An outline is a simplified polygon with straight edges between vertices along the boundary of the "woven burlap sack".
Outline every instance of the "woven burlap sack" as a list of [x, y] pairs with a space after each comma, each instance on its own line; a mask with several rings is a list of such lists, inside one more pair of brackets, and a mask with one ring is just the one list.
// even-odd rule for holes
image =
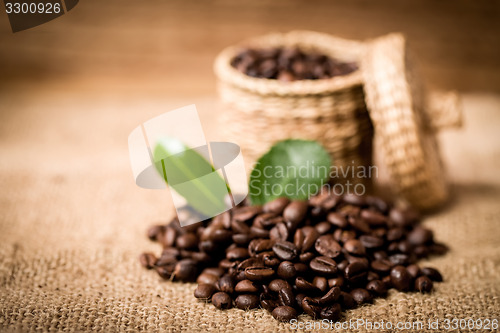
[[[240, 145], [249, 171], [256, 160], [270, 148], [275, 142], [290, 138], [299, 138], [319, 141], [329, 152], [335, 165], [340, 168], [352, 167], [352, 161], [368, 168], [371, 162], [373, 129], [365, 106], [362, 84], [362, 76], [359, 70], [347, 75], [319, 80], [300, 80], [292, 82], [281, 82], [277, 80], [250, 77], [240, 72], [231, 66], [231, 62], [243, 48], [263, 49], [277, 47], [296, 47], [306, 52], [320, 53], [345, 62], [358, 62], [363, 50], [363, 43], [345, 40], [321, 33], [305, 31], [293, 31], [288, 33], [275, 33], [248, 40], [223, 50], [216, 59], [214, 67], [218, 80], [218, 90], [222, 107], [221, 130], [228, 141], [235, 142]], [[362, 182], [371, 180], [365, 178], [357, 180]]]

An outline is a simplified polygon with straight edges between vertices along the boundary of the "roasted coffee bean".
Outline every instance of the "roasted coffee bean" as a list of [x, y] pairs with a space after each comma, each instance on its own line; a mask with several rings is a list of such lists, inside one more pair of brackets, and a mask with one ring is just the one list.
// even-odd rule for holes
[[294, 266], [296, 270], [297, 275], [303, 275], [307, 273], [308, 273], [309, 270], [308, 265], [307, 265], [303, 263], [294, 263]]
[[393, 287], [391, 282], [391, 278], [390, 275], [386, 275], [388, 276], [384, 276], [381, 281], [383, 282], [387, 289], [389, 289]]
[[382, 247], [384, 245], [384, 241], [382, 238], [375, 236], [367, 235], [363, 235], [359, 237], [359, 240], [365, 248], [370, 249], [374, 249]]
[[347, 241], [344, 245], [344, 249], [349, 253], [353, 255], [359, 256], [363, 256], [366, 252], [365, 247], [360, 240], [354, 239], [352, 239]]
[[389, 257], [389, 261], [394, 265], [406, 265], [410, 264], [410, 258], [408, 255], [400, 253], [398, 253], [390, 256]]
[[302, 246], [304, 242], [305, 236], [302, 230], [303, 229], [297, 229], [294, 235], [294, 237], [293, 242], [299, 251], [302, 251]]
[[250, 235], [254, 238], [269, 238], [270, 232], [269, 230], [264, 229], [257, 227], [253, 227], [253, 225], [250, 229]]
[[348, 225], [348, 223], [344, 216], [336, 212], [332, 212], [327, 215], [327, 221], [339, 228], [346, 228]]
[[328, 285], [330, 288], [334, 287], [338, 287], [340, 288], [344, 286], [345, 281], [343, 277], [336, 277], [338, 278], [334, 278], [328, 279]]
[[230, 230], [222, 229], [218, 229], [214, 231], [211, 236], [211, 240], [218, 243], [226, 243], [232, 240], [232, 234], [233, 234]]
[[226, 258], [230, 260], [243, 260], [248, 258], [249, 257], [249, 253], [247, 249], [246, 248], [236, 247], [235, 248], [228, 250], [226, 254]]
[[235, 302], [236, 307], [240, 309], [246, 310], [253, 309], [258, 307], [260, 303], [259, 297], [257, 295], [253, 294], [244, 294], [236, 297]]
[[264, 213], [259, 215], [254, 219], [253, 223], [253, 227], [255, 227], [263, 229], [269, 229], [279, 222], [276, 219], [275, 221], [276, 215], [272, 213]]
[[212, 274], [204, 272], [203, 273], [199, 275], [196, 281], [197, 283], [202, 284], [207, 284], [216, 285], [214, 284], [218, 281], [219, 277], [213, 274]]
[[419, 277], [415, 280], [415, 290], [416, 290], [422, 293], [430, 292], [431, 291], [433, 287], [433, 283], [430, 278], [424, 275]]
[[345, 269], [349, 264], [349, 262], [348, 261], [344, 259], [345, 260], [343, 260], [339, 263], [337, 265], [337, 269], [340, 271], [344, 271]]
[[282, 322], [289, 322], [293, 319], [297, 319], [297, 312], [293, 307], [287, 306], [280, 306], [271, 311], [274, 318]]
[[227, 275], [222, 276], [216, 283], [215, 285], [217, 289], [218, 290], [226, 293], [231, 294], [234, 292], [235, 284], [233, 277], [231, 275], [225, 274]]
[[337, 272], [337, 266], [336, 262], [332, 259], [328, 257], [324, 256], [320, 256], [315, 258], [310, 261], [309, 265], [312, 270], [317, 273], [322, 275], [329, 276], [335, 275]]
[[357, 194], [349, 193], [345, 195], [344, 194], [343, 201], [346, 203], [357, 206], [362, 206], [366, 204], [366, 200], [365, 197], [356, 195]]
[[383, 226], [386, 224], [387, 218], [382, 214], [376, 211], [367, 209], [363, 209], [360, 214], [361, 218], [371, 226]]
[[287, 228], [286, 227], [285, 223], [279, 223], [273, 227], [270, 231], [269, 235], [271, 240], [279, 241], [277, 240], [286, 241], [289, 237], [289, 232]]
[[195, 280], [197, 276], [197, 265], [195, 261], [191, 259], [181, 259], [175, 266], [175, 268], [173, 274], [176, 280], [184, 281], [188, 282], [192, 281], [196, 281]]
[[316, 224], [315, 228], [320, 235], [323, 235], [329, 232], [331, 228], [331, 224], [329, 222], [325, 221], [323, 222], [319, 222], [321, 223]]
[[264, 263], [262, 258], [258, 257], [253, 257], [243, 261], [236, 266], [236, 269], [242, 271], [240, 270], [244, 270], [249, 267], [265, 267]]
[[342, 290], [338, 287], [332, 287], [327, 293], [318, 299], [317, 298], [317, 303], [320, 305], [324, 305], [331, 304], [335, 302], [339, 299], [341, 291]]
[[326, 320], [335, 321], [339, 319], [341, 314], [341, 308], [340, 304], [337, 303], [326, 307], [321, 310], [320, 315], [321, 318]]
[[353, 283], [358, 283], [366, 279], [367, 273], [368, 268], [367, 265], [361, 262], [354, 262], [350, 264], [345, 268], [344, 273], [346, 279]]
[[421, 275], [421, 273], [420, 269], [418, 265], [413, 264], [406, 267], [406, 268], [408, 272], [414, 279]]
[[348, 241], [356, 238], [356, 232], [352, 230], [343, 230], [340, 234], [339, 240], [343, 243], [349, 242]]
[[443, 278], [439, 271], [433, 268], [429, 267], [424, 267], [421, 269], [421, 273], [426, 276], [430, 278], [432, 281], [441, 282], [443, 281]]
[[448, 251], [448, 247], [444, 244], [439, 243], [435, 243], [430, 245], [430, 252], [434, 254], [440, 255], [444, 254]]
[[301, 251], [304, 252], [310, 251], [312, 249], [320, 234], [315, 228], [309, 226], [305, 226], [307, 227], [302, 228], [302, 233], [304, 234], [304, 238], [301, 246], [300, 247]]
[[303, 311], [309, 315], [314, 319], [316, 319], [319, 315], [322, 309], [319, 305], [317, 305], [313, 299], [307, 296], [305, 297], [304, 297], [301, 304]]
[[405, 241], [400, 241], [398, 244], [398, 249], [401, 253], [408, 254], [412, 252], [413, 248], [412, 244], [409, 243], [411, 242]]
[[268, 239], [255, 239], [250, 242], [248, 248], [250, 255], [255, 256], [257, 253], [271, 250], [273, 246], [275, 243], [275, 241]]
[[163, 266], [156, 266], [155, 269], [159, 276], [163, 278], [164, 279], [170, 279], [173, 273], [176, 266], [176, 263], [172, 263], [174, 264], [171, 264]]
[[359, 231], [364, 233], [368, 233], [371, 231], [370, 227], [364, 220], [359, 217], [348, 217], [348, 219], [347, 219], [350, 225], [355, 229]]
[[233, 231], [234, 232], [240, 234], [248, 234], [250, 230], [249, 226], [246, 223], [236, 220], [233, 219], [231, 222], [231, 228]]
[[416, 246], [413, 250], [413, 254], [417, 257], [420, 258], [427, 257], [429, 253], [430, 249], [427, 246], [423, 245], [418, 245], [420, 246]]
[[367, 266], [368, 268], [369, 263], [368, 258], [364, 257], [360, 257], [351, 255], [347, 253], [346, 252], [345, 256], [349, 263], [350, 264], [354, 263], [356, 262], [361, 263]]
[[389, 208], [389, 205], [382, 199], [378, 197], [372, 196], [367, 196], [366, 199], [366, 203], [373, 208], [374, 208], [379, 212], [385, 214], [386, 214]]
[[389, 229], [386, 235], [387, 241], [392, 242], [392, 241], [396, 241], [402, 238], [404, 234], [404, 229], [402, 228], [391, 228], [393, 229]]
[[430, 230], [423, 227], [417, 227], [411, 231], [408, 235], [407, 238], [409, 242], [413, 245], [421, 245], [432, 242], [433, 238], [433, 234]]
[[260, 303], [261, 307], [268, 311], [269, 312], [273, 312], [273, 310], [279, 306], [280, 306], [279, 302], [276, 300], [264, 298], [264, 300], [261, 296]]
[[177, 231], [173, 228], [169, 226], [168, 226], [164, 228], [162, 232], [158, 235], [156, 240], [165, 248], [174, 246], [176, 242], [177, 235]]
[[295, 280], [295, 285], [297, 289], [298, 290], [307, 294], [311, 294], [318, 293], [321, 291], [318, 288], [311, 283], [306, 280], [302, 277], [297, 277]]
[[240, 261], [233, 261], [226, 258], [227, 259], [222, 259], [219, 263], [219, 267], [225, 270], [228, 270], [232, 268], [236, 268], [240, 263]]
[[418, 214], [414, 211], [410, 209], [393, 208], [390, 212], [389, 217], [392, 222], [397, 226], [402, 227], [408, 227], [414, 224], [418, 221]]
[[380, 280], [372, 280], [366, 285], [366, 289], [374, 294], [378, 296], [384, 296], [387, 292], [387, 288], [385, 284]]
[[213, 295], [211, 300], [215, 307], [219, 309], [227, 309], [232, 308], [232, 300], [230, 296], [227, 293], [223, 292], [218, 292]]
[[277, 241], [273, 247], [272, 248], [277, 257], [281, 259], [282, 260], [286, 260], [290, 261], [295, 259], [297, 257], [298, 253], [297, 248], [293, 243], [285, 241]]
[[157, 240], [159, 235], [160, 235], [164, 232], [165, 228], [165, 226], [163, 225], [153, 225], [155, 226], [151, 226], [147, 231], [147, 235], [148, 237], [151, 241], [155, 241]]
[[271, 281], [268, 286], [271, 291], [278, 292], [282, 289], [291, 289], [291, 288], [290, 284], [286, 281], [282, 279], [275, 279]]
[[262, 267], [249, 267], [245, 269], [245, 274], [246, 278], [252, 281], [259, 281], [268, 280], [274, 275], [274, 271], [272, 268]]
[[372, 271], [369, 271], [367, 275], [367, 281], [369, 282], [375, 280], [379, 280], [380, 278], [379, 274], [376, 273]]
[[154, 267], [157, 260], [157, 259], [153, 253], [147, 252], [140, 255], [139, 259], [142, 266], [148, 269], [152, 269]]
[[413, 280], [411, 275], [410, 274], [406, 269], [404, 266], [395, 266], [391, 271], [390, 275], [391, 283], [392, 286], [401, 291], [409, 291], [411, 288]]
[[282, 305], [289, 306], [293, 307], [295, 304], [295, 297], [291, 287], [290, 288], [286, 288], [279, 290], [279, 296], [280, 304]]
[[294, 278], [297, 274], [297, 272], [293, 263], [289, 261], [284, 261], [279, 264], [277, 271], [277, 275], [281, 278], [284, 279], [289, 279]]
[[315, 243], [315, 248], [317, 252], [324, 256], [331, 257], [329, 258], [334, 258], [338, 257], [341, 253], [341, 246], [333, 239], [332, 235], [324, 235], [319, 237]]
[[339, 301], [344, 309], [351, 309], [355, 307], [356, 305], [356, 303], [354, 299], [351, 295], [352, 294], [342, 291], [340, 295]]
[[305, 201], [294, 200], [287, 205], [283, 212], [283, 216], [285, 220], [286, 221], [291, 223], [295, 225], [302, 221], [305, 217], [307, 212], [308, 207], [308, 203], [309, 202]]
[[254, 293], [258, 292], [259, 289], [255, 282], [245, 279], [243, 280], [239, 281], [236, 285], [234, 289], [236, 293]]
[[290, 202], [289, 198], [282, 197], [273, 200], [264, 204], [262, 208], [265, 213], [272, 213], [278, 215], [282, 214], [285, 208]]
[[205, 300], [206, 301], [210, 299], [216, 290], [213, 284], [208, 284], [200, 283], [202, 284], [198, 284], [198, 285], [194, 292], [194, 296], [199, 299]]
[[233, 234], [232, 237], [233, 242], [239, 246], [247, 246], [249, 243], [253, 238], [253, 236], [249, 234]]
[[251, 219], [262, 212], [262, 207], [260, 206], [248, 206], [244, 207], [236, 208], [232, 210], [233, 214], [233, 218], [236, 220], [244, 222], [249, 220]]
[[313, 278], [312, 284], [322, 292], [325, 292], [328, 288], [328, 281], [325, 277], [317, 276]]
[[195, 234], [191, 233], [186, 233], [186, 234], [178, 236], [176, 240], [176, 246], [181, 249], [193, 249], [197, 248], [198, 242], [198, 238]]
[[366, 303], [370, 303], [373, 299], [372, 294], [371, 296], [370, 292], [365, 289], [361, 288], [356, 288], [350, 292], [350, 294], [356, 303], [356, 304], [360, 305]]

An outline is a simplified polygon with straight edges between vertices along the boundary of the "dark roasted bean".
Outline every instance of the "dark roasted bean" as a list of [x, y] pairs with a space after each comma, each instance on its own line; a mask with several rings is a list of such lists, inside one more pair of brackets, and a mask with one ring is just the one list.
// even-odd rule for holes
[[205, 300], [206, 301], [210, 299], [216, 290], [213, 284], [206, 284], [200, 283], [197, 287], [194, 292], [194, 296], [199, 299]]
[[349, 281], [354, 283], [358, 283], [365, 279], [366, 279], [367, 273], [367, 269], [368, 269], [367, 265], [361, 262], [353, 262], [346, 267], [344, 271], [345, 277]]
[[326, 307], [321, 310], [320, 315], [321, 318], [326, 320], [335, 321], [339, 319], [341, 314], [341, 308], [340, 304], [337, 303]]
[[334, 258], [338, 257], [341, 253], [341, 246], [335, 241], [331, 235], [324, 235], [319, 237], [315, 243], [315, 248], [317, 252], [324, 256], [331, 257], [329, 258]]
[[165, 226], [163, 225], [153, 225], [155, 226], [151, 226], [147, 231], [147, 235], [150, 240], [154, 241], [158, 240], [158, 236], [159, 236], [164, 232], [165, 228]]
[[404, 229], [400, 228], [392, 228], [391, 230], [390, 228], [386, 235], [387, 241], [391, 242], [394, 241], [398, 240], [402, 238], [404, 234]]
[[361, 256], [365, 255], [366, 251], [365, 252], [365, 247], [360, 240], [354, 239], [352, 239], [347, 241], [344, 245], [344, 249], [349, 253], [353, 255], [360, 256]]
[[175, 268], [173, 274], [176, 280], [184, 281], [189, 282], [191, 281], [195, 281], [197, 276], [197, 265], [195, 261], [191, 259], [181, 259], [175, 266]]
[[278, 292], [282, 289], [291, 289], [291, 288], [290, 284], [286, 281], [282, 279], [275, 279], [271, 281], [268, 286], [271, 291]]
[[411, 231], [408, 235], [407, 238], [409, 242], [413, 245], [421, 245], [432, 242], [433, 238], [433, 234], [430, 230], [423, 227], [417, 227]]
[[273, 247], [272, 248], [277, 257], [281, 259], [282, 260], [286, 260], [290, 261], [295, 259], [297, 257], [298, 253], [297, 248], [293, 243], [285, 241], [277, 241]]
[[330, 223], [339, 228], [346, 228], [348, 225], [348, 223], [344, 216], [336, 212], [332, 212], [327, 215], [327, 219]]
[[284, 223], [279, 223], [273, 227], [270, 231], [270, 239], [277, 241], [279, 240], [284, 241], [286, 241], [289, 237], [289, 232]]
[[301, 277], [297, 277], [295, 280], [295, 284], [298, 290], [309, 294], [316, 293], [320, 292], [320, 290], [311, 283]]
[[289, 306], [293, 307], [295, 304], [295, 297], [291, 287], [290, 288], [286, 288], [279, 290], [279, 296], [280, 304], [282, 305]]
[[293, 319], [297, 319], [297, 311], [293, 308], [289, 306], [280, 306], [271, 311], [274, 318], [280, 321], [285, 322], [289, 322]]
[[421, 269], [421, 273], [426, 276], [430, 278], [432, 281], [441, 282], [443, 281], [443, 278], [439, 271], [433, 268], [429, 267], [424, 267]]
[[365, 248], [370, 249], [374, 249], [382, 247], [384, 245], [384, 241], [382, 238], [375, 236], [367, 235], [363, 235], [359, 237], [360, 242], [362, 243]]
[[418, 265], [413, 264], [406, 267], [406, 268], [408, 272], [414, 279], [421, 275], [421, 273], [420, 269]]
[[283, 216], [286, 221], [291, 223], [295, 225], [302, 221], [304, 218], [307, 212], [308, 207], [308, 203], [309, 202], [305, 201], [294, 200], [287, 205], [283, 212]]
[[364, 220], [359, 217], [349, 217], [348, 220], [349, 224], [355, 229], [364, 233], [369, 233], [371, 229], [370, 228], [370, 227]]
[[433, 283], [430, 278], [424, 275], [419, 277], [415, 280], [415, 290], [416, 290], [422, 293], [430, 292], [431, 291], [433, 287]]
[[380, 280], [372, 280], [366, 285], [366, 289], [371, 292], [378, 296], [383, 296], [387, 293], [387, 289], [385, 284]]
[[205, 272], [203, 272], [203, 273], [199, 275], [196, 281], [197, 283], [202, 284], [207, 284], [216, 285], [214, 284], [218, 281], [219, 277], [213, 274]]
[[290, 202], [289, 198], [282, 197], [271, 201], [263, 205], [263, 211], [267, 213], [272, 213], [278, 215], [282, 214], [285, 208]]
[[234, 292], [235, 283], [233, 277], [227, 274], [223, 276], [216, 282], [216, 284], [215, 285], [217, 289], [218, 290], [226, 293], [231, 294]]
[[328, 281], [325, 277], [317, 276], [315, 277], [314, 278], [312, 284], [322, 292], [325, 292], [328, 288]]
[[193, 249], [197, 248], [198, 242], [198, 238], [195, 234], [191, 233], [187, 233], [183, 235], [178, 236], [176, 240], [176, 246], [180, 249]]
[[331, 228], [331, 224], [329, 222], [325, 221], [323, 222], [319, 222], [321, 223], [316, 224], [315, 228], [320, 235], [323, 235], [329, 232]]
[[360, 214], [361, 218], [371, 226], [383, 226], [385, 225], [387, 220], [385, 216], [382, 214], [378, 212], [371, 210], [367, 209], [363, 209]]
[[288, 279], [295, 278], [297, 274], [296, 268], [295, 267], [293, 263], [289, 261], [284, 261], [279, 264], [277, 271], [277, 275], [282, 278], [284, 279]]
[[408, 255], [400, 253], [398, 253], [390, 256], [389, 257], [389, 261], [394, 265], [408, 265], [410, 262], [410, 258]]
[[260, 303], [259, 298], [257, 295], [253, 294], [244, 294], [236, 297], [235, 302], [236, 307], [244, 310], [253, 309], [258, 307]]
[[272, 268], [260, 267], [249, 267], [245, 269], [245, 275], [247, 279], [254, 281], [261, 281], [270, 279], [274, 274], [274, 270]]
[[249, 220], [262, 212], [262, 207], [260, 206], [247, 206], [245, 207], [237, 208], [233, 209], [233, 217], [235, 220], [242, 221], [244, 222]]
[[356, 303], [354, 299], [351, 295], [350, 293], [344, 292], [342, 290], [339, 300], [343, 308], [348, 309], [354, 308], [356, 305]]
[[316, 229], [309, 226], [302, 228], [302, 231], [304, 235], [302, 246], [300, 247], [302, 252], [306, 252], [311, 250], [313, 247], [320, 234]]
[[244, 279], [237, 283], [234, 289], [236, 293], [253, 293], [258, 292], [259, 289], [255, 282], [251, 281], [247, 279]]
[[335, 286], [331, 288], [328, 292], [317, 300], [318, 305], [324, 305], [331, 304], [335, 302], [339, 299], [341, 291], [341, 289], [340, 288]]
[[366, 201], [364, 197], [363, 196], [359, 196], [352, 193], [347, 193], [342, 199], [343, 201], [349, 204], [357, 206], [362, 206], [366, 204]]
[[231, 249], [226, 252], [226, 258], [230, 260], [243, 260], [248, 258], [249, 256], [248, 250], [245, 248], [236, 247]]
[[379, 274], [372, 271], [369, 271], [367, 275], [367, 281], [379, 280], [380, 278]]
[[302, 263], [294, 263], [294, 266], [296, 270], [297, 275], [302, 275], [308, 272], [308, 266], [306, 264]]
[[328, 285], [330, 288], [335, 287], [340, 287], [344, 286], [345, 281], [343, 277], [336, 277], [338, 278], [334, 278], [328, 279]]
[[310, 261], [309, 265], [310, 267], [313, 271], [322, 275], [329, 276], [335, 275], [337, 272], [337, 266], [336, 262], [332, 259], [328, 257], [324, 256], [320, 256], [315, 258]]
[[315, 304], [314, 300], [307, 296], [303, 298], [302, 303], [302, 308], [304, 312], [311, 316], [314, 319], [316, 319], [321, 311], [321, 307], [316, 304]]
[[373, 298], [371, 294], [366, 289], [360, 288], [356, 288], [350, 292], [350, 294], [356, 303], [356, 304], [360, 305], [365, 303], [369, 303], [371, 302]]
[[218, 292], [213, 295], [211, 300], [215, 307], [219, 309], [227, 309], [232, 308], [232, 300], [230, 296], [227, 293], [223, 292]]
[[411, 289], [412, 281], [412, 277], [409, 272], [408, 272], [404, 266], [395, 266], [391, 271], [390, 275], [391, 281], [392, 286], [401, 291], [407, 291]]
[[157, 259], [153, 253], [148, 252], [140, 255], [139, 259], [142, 266], [148, 269], [152, 269], [154, 267], [157, 260]]

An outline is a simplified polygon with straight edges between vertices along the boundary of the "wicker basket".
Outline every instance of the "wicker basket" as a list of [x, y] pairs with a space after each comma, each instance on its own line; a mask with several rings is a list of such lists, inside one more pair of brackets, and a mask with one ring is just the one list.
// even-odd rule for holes
[[[338, 167], [369, 166], [371, 162], [373, 129], [366, 107], [362, 84], [362, 74], [357, 70], [347, 75], [319, 80], [302, 80], [286, 83], [275, 80], [249, 77], [233, 68], [230, 63], [243, 47], [260, 48], [283, 47], [297, 47], [305, 52], [315, 52], [346, 62], [359, 62], [363, 49], [363, 43], [344, 40], [320, 33], [304, 31], [294, 31], [286, 34], [276, 33], [248, 40], [239, 45], [227, 48], [220, 53], [215, 62], [215, 71], [218, 78], [218, 90], [222, 105], [222, 131], [226, 140], [240, 144], [248, 168], [276, 142], [288, 138], [297, 138], [317, 140], [329, 151], [334, 163]], [[370, 179], [347, 179], [356, 182], [370, 183]]]

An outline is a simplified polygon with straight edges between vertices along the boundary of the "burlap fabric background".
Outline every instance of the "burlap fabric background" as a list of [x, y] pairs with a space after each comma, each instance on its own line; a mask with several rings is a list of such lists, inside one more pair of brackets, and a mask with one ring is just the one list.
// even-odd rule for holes
[[[145, 230], [149, 224], [165, 220], [172, 213], [167, 192], [139, 189], [133, 182], [128, 162], [127, 135], [139, 123], [171, 108], [196, 102], [210, 138], [215, 138], [212, 99], [131, 103], [97, 97], [90, 102], [76, 94], [66, 94], [64, 98], [46, 98], [43, 93], [26, 102], [22, 95], [0, 94], [2, 111], [0, 119], [0, 328], [5, 331], [226, 331], [255, 332], [290, 331], [289, 325], [277, 322], [265, 310], [245, 311], [234, 309], [225, 312], [196, 301], [192, 295], [195, 285], [164, 282], [152, 271], [146, 271], [139, 266], [137, 258], [142, 251], [160, 249], [146, 239]], [[454, 200], [442, 210], [428, 217], [424, 223], [434, 230], [437, 238], [452, 247], [448, 255], [430, 260], [429, 264], [440, 269], [446, 282], [438, 284], [431, 295], [391, 291], [388, 298], [375, 300], [375, 304], [347, 312], [344, 319], [399, 322], [453, 319], [500, 319], [500, 178], [500, 145], [497, 132], [500, 124], [499, 100], [485, 96], [464, 96], [466, 129], [440, 136], [453, 183]]]

